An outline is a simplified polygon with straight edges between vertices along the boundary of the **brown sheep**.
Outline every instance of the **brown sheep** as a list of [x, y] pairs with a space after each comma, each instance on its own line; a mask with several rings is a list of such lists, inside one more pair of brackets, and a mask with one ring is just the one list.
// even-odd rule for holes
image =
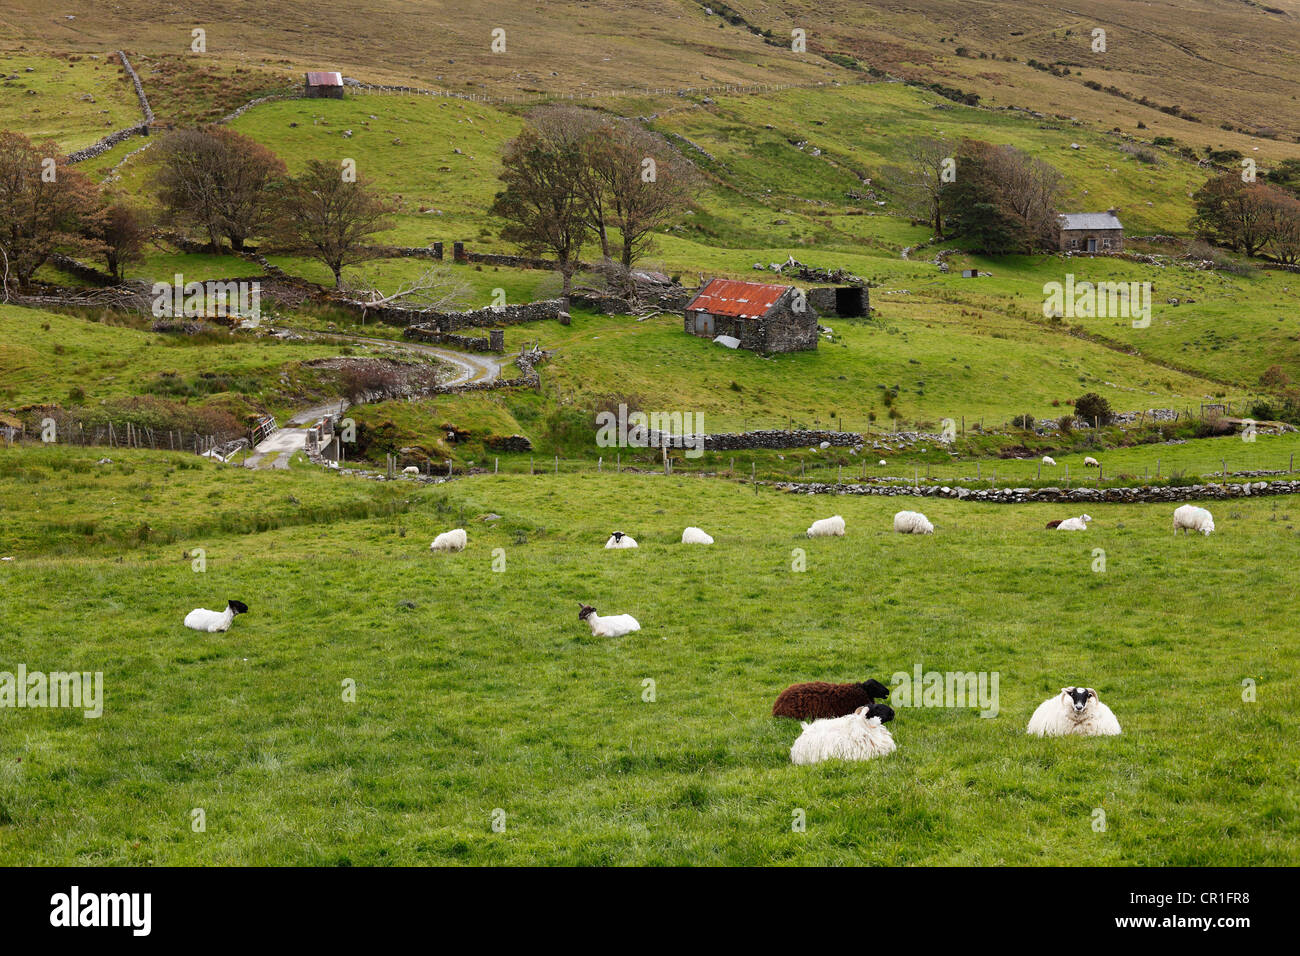
[[1056, 529], [1061, 524], [1064, 519], [1054, 519], [1046, 524], [1046, 529]]
[[854, 713], [859, 707], [868, 707], [889, 694], [889, 688], [872, 678], [864, 683], [842, 684], [823, 682], [810, 682], [791, 685], [781, 692], [773, 705], [772, 716], [798, 719], [835, 718]]

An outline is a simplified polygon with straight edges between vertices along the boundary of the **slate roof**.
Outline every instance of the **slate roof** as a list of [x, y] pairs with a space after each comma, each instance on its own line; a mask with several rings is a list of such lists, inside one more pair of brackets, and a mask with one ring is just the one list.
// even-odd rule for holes
[[1065, 213], [1060, 216], [1062, 230], [1070, 231], [1077, 230], [1102, 230], [1123, 229], [1122, 224], [1115, 215], [1109, 212], [1091, 213]]

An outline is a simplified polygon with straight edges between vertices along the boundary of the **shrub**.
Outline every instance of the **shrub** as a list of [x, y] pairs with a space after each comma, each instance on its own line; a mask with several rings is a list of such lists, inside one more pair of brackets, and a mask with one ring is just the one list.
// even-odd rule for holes
[[1061, 416], [1056, 423], [1063, 434], [1069, 434], [1073, 431], [1075, 415], [1072, 412]]
[[1034, 417], [1026, 413], [1012, 417], [1011, 424], [1015, 427], [1027, 430], [1031, 430], [1034, 425]]
[[1074, 403], [1076, 415], [1089, 424], [1096, 423], [1103, 426], [1111, 423], [1115, 416], [1108, 400], [1099, 394], [1090, 392], [1079, 397]]
[[1260, 385], [1267, 388], [1282, 388], [1290, 384], [1292, 380], [1290, 376], [1278, 365], [1274, 364], [1267, 369], [1261, 376], [1259, 380]]

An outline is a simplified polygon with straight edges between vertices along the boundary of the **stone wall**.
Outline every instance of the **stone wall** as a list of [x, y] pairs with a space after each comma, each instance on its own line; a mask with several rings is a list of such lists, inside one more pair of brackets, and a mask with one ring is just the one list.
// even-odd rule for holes
[[[813, 430], [761, 430], [743, 433], [727, 433], [703, 435], [704, 451], [715, 451], [761, 449], [785, 449], [818, 446], [824, 441], [834, 447], [859, 447], [863, 441], [859, 433]], [[654, 431], [649, 431], [649, 447], [660, 448], [666, 441], [669, 448], [683, 448], [688, 442], [694, 446], [694, 436], [669, 435]]]
[[462, 328], [489, 328], [558, 318], [563, 309], [563, 300], [557, 299], [462, 312], [414, 309], [397, 306], [369, 306], [357, 300], [337, 299], [331, 303], [346, 309], [393, 325], [404, 326], [420, 325], [437, 332], [453, 332]]
[[442, 332], [422, 326], [408, 326], [403, 333], [404, 338], [436, 344], [444, 344], [460, 349], [479, 352], [494, 352], [490, 339], [474, 336], [465, 336], [452, 333]]
[[106, 136], [91, 146], [69, 154], [67, 161], [74, 164], [102, 155], [120, 143], [136, 135], [148, 136], [149, 126], [154, 122], [154, 114], [149, 104], [139, 77], [123, 51], [117, 51], [117, 55], [132, 82], [140, 104], [143, 118], [141, 123], [114, 132]]
[[1081, 487], [1072, 489], [1011, 487], [992, 489], [970, 489], [952, 486], [913, 486], [779, 482], [772, 485], [782, 491], [801, 494], [836, 494], [925, 497], [934, 497], [994, 503], [1115, 503], [1178, 502], [1194, 500], [1221, 500], [1260, 496], [1300, 494], [1300, 480], [1282, 480], [1234, 483], [1210, 483], [1181, 486], [1102, 488]]

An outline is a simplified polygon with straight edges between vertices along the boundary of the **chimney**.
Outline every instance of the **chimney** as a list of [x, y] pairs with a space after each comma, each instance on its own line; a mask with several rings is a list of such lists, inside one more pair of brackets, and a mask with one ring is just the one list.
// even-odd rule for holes
[[1107, 210], [1108, 214], [1112, 216], [1117, 217], [1117, 208], [1111, 208]]

